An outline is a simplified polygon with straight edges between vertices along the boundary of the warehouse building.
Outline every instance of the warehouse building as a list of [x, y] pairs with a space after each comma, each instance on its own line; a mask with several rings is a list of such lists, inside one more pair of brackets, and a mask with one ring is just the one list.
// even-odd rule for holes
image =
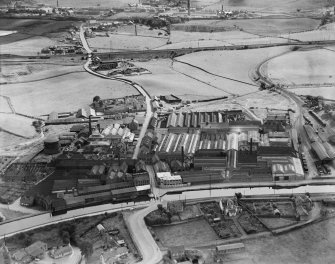
[[313, 150], [317, 157], [320, 161], [324, 161], [331, 160], [331, 159], [325, 147], [321, 142], [317, 141], [316, 141], [312, 143], [311, 142], [311, 146]]
[[201, 150], [197, 150], [194, 156], [194, 167], [195, 169], [208, 170], [225, 170], [227, 166], [227, 155], [225, 151], [218, 149], [210, 149], [206, 150], [202, 149]]
[[286, 159], [288, 157], [293, 157], [294, 155], [294, 151], [292, 147], [288, 147], [266, 146], [259, 146], [257, 153], [258, 162], [259, 161], [266, 161], [270, 162], [278, 160]]
[[199, 171], [193, 170], [195, 171], [185, 171], [177, 173], [181, 176], [183, 183], [191, 185], [202, 184], [210, 184], [219, 183], [223, 182], [224, 178], [221, 171]]
[[182, 185], [182, 179], [180, 175], [173, 175], [169, 172], [158, 172], [160, 173], [156, 173], [157, 182], [162, 186], [178, 186]]

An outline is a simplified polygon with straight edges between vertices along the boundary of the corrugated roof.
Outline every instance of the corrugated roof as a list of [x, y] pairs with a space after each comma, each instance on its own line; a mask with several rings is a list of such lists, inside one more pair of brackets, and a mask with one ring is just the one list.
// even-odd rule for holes
[[322, 143], [316, 141], [311, 144], [312, 149], [313, 149], [320, 160], [329, 160], [330, 158], [325, 148], [322, 144]]

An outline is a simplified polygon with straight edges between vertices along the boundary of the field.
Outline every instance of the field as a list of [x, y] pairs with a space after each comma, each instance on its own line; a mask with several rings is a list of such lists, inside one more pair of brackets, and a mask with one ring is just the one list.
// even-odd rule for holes
[[1, 50], [2, 54], [8, 54], [15, 55], [28, 56], [32, 55], [36, 56], [41, 50], [43, 48], [57, 44], [52, 40], [46, 37], [38, 36], [34, 36], [26, 39], [16, 41], [12, 43], [0, 44], [1, 46]]
[[[1, 95], [9, 96], [14, 107], [17, 112], [35, 116], [39, 115], [48, 114], [53, 111], [63, 112], [70, 111], [74, 111], [81, 107], [84, 107], [91, 103], [93, 97], [98, 95], [102, 98], [106, 98], [121, 97], [127, 95], [139, 94], [132, 86], [116, 81], [102, 79], [91, 75], [85, 72], [77, 72], [71, 73], [71, 69], [68, 68], [69, 74], [59, 76], [53, 78], [47, 75], [47, 79], [33, 82], [2, 85], [0, 89]], [[78, 71], [78, 68], [74, 66], [74, 70]]]
[[157, 236], [162, 243], [164, 247], [168, 247], [181, 245], [190, 246], [195, 246], [202, 243], [212, 241], [218, 238], [215, 233], [205, 220], [197, 220], [186, 223], [174, 225], [157, 227], [153, 228]]
[[[132, 0], [126, 0], [128, 1], [120, 0], [112, 0], [114, 1], [106, 0], [58, 0], [59, 6], [73, 7], [77, 8], [94, 7], [100, 6], [101, 7], [121, 7], [128, 6], [128, 3], [138, 3], [138, 1]], [[56, 2], [52, 0], [36, 0], [37, 3], [42, 3], [46, 5], [56, 6]]]
[[162, 38], [147, 36], [137, 36], [124, 34], [111, 34], [111, 37], [106, 37], [98, 36], [94, 38], [89, 38], [88, 43], [91, 49], [97, 49], [98, 52], [106, 52], [111, 50], [115, 51], [130, 50], [144, 50], [153, 49], [161, 46], [166, 44], [167, 40], [166, 38]]
[[[31, 38], [39, 36], [49, 37], [49, 33], [55, 33], [65, 31], [73, 25], [78, 24], [78, 22], [70, 21], [60, 21], [41, 19], [10, 19], [4, 18], [6, 19], [0, 19], [0, 30], [15, 30], [18, 32], [13, 34], [5, 36], [0, 37], [0, 45], [8, 44], [14, 42]], [[3, 49], [1, 53], [5, 53]], [[4, 50], [7, 51], [7, 49]]]
[[228, 95], [228, 94], [221, 89], [215, 88], [203, 82], [199, 82], [191, 77], [189, 77], [171, 69], [171, 61], [166, 59], [160, 60], [153, 60], [146, 62], [133, 62], [136, 66], [145, 68], [149, 70], [153, 74], [147, 75], [135, 76], [127, 77], [143, 86], [150, 95], [159, 95], [174, 94], [184, 99], [198, 99], [218, 97]]
[[261, 19], [245, 19], [223, 20], [199, 20], [191, 21], [175, 26], [175, 28], [182, 29], [186, 31], [191, 28], [196, 28], [197, 24], [200, 29], [202, 25], [206, 25], [206, 26], [215, 30], [221, 30], [223, 31], [235, 28], [239, 29], [251, 34], [267, 36], [274, 36], [287, 33], [299, 32], [308, 30], [312, 30], [316, 28], [320, 23], [320, 21], [313, 19], [306, 18], [274, 19], [269, 19], [263, 18]]
[[274, 2], [270, 0], [236, 0], [220, 1], [218, 2], [214, 0], [200, 0], [196, 2], [200, 5], [206, 5], [211, 4], [206, 9], [212, 9], [216, 8], [220, 9], [222, 4], [224, 8], [233, 9], [256, 9], [264, 12], [269, 11], [279, 12], [282, 11], [289, 12], [293, 12], [297, 10], [295, 9], [301, 8], [303, 12], [305, 10], [316, 9], [324, 7], [328, 5], [334, 5], [334, 0], [298, 0], [294, 1], [288, 0], [278, 1]]
[[321, 87], [309, 88], [302, 88], [290, 89], [290, 91], [297, 93], [295, 94], [303, 95], [307, 95], [322, 96], [327, 99], [330, 99], [335, 100], [335, 91], [334, 86], [330, 87], [325, 87], [319, 86]]
[[[83, 62], [80, 57], [73, 59], [66, 57], [55, 57], [49, 60], [41, 59], [15, 59], [13, 58], [5, 60], [6, 59], [2, 60], [0, 76], [0, 84], [5, 82], [9, 83], [33, 81], [67, 73], [77, 71], [84, 71], [82, 67]], [[75, 68], [70, 66], [77, 66], [80, 65], [80, 67]]]
[[266, 72], [267, 76], [275, 82], [278, 82], [285, 85], [293, 86], [292, 88], [296, 88], [294, 86], [303, 86], [303, 90], [311, 85], [316, 85], [321, 86], [326, 84], [335, 85], [334, 65], [335, 57], [335, 52], [325, 49], [312, 49], [314, 50], [296, 51], [280, 56], [273, 59], [263, 66], [263, 70]]
[[33, 119], [31, 119], [21, 116], [13, 114], [9, 114], [1, 113], [0, 116], [0, 129], [6, 130], [13, 134], [18, 135], [25, 138], [31, 138], [36, 135], [36, 132], [32, 124]]
[[[267, 58], [275, 55], [276, 54], [281, 54], [289, 49], [286, 47], [277, 47], [275, 48], [267, 48], [254, 50], [222, 51], [212, 51], [189, 54], [177, 58], [176, 60], [188, 63], [194, 66], [199, 67], [207, 72], [202, 71], [186, 64], [178, 64], [176, 70], [192, 77], [211, 84], [217, 88], [214, 89], [219, 89], [229, 94], [235, 94], [240, 95], [257, 92], [258, 88], [251, 80], [251, 76], [258, 63]], [[220, 76], [211, 75], [210, 73], [218, 75]], [[176, 64], [174, 64], [175, 69]]]

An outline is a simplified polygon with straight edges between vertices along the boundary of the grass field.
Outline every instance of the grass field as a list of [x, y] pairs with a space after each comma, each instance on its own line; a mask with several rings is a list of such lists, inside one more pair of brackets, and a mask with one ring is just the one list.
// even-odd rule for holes
[[70, 21], [59, 21], [43, 19], [16, 19], [0, 18], [0, 30], [15, 30], [18, 32], [13, 34], [5, 36], [0, 37], [0, 45], [8, 44], [13, 42], [22, 40], [38, 36], [43, 36], [48, 37], [48, 34], [58, 32], [65, 31], [73, 25], [78, 25], [78, 22]]
[[288, 11], [286, 12], [294, 11], [298, 8], [301, 8], [303, 10], [317, 9], [330, 5], [330, 6], [334, 5], [335, 0], [294, 0], [296, 1], [288, 0], [277, 1], [267, 0], [228, 0], [224, 1], [206, 0], [200, 0], [196, 2], [200, 5], [209, 5], [208, 9], [220, 8], [223, 4], [224, 8], [233, 9], [255, 9], [265, 11]]
[[148, 62], [134, 62], [135, 66], [143, 67], [149, 70], [153, 74], [147, 75], [135, 76], [127, 77], [127, 78], [139, 83], [143, 86], [150, 95], [159, 95], [174, 94], [184, 99], [193, 99], [210, 98], [229, 95], [221, 89], [215, 88], [205, 83], [196, 80], [190, 77], [186, 76], [171, 69], [171, 60], [165, 59], [161, 60], [152, 60]]
[[291, 52], [275, 58], [269, 61], [263, 68], [267, 71], [267, 76], [276, 82], [279, 82], [286, 85], [317, 84], [335, 83], [335, 76], [334, 72], [335, 62], [335, 52], [324, 49], [314, 49], [312, 50]]
[[33, 126], [31, 125], [33, 120], [22, 116], [20, 116], [13, 114], [7, 114], [1, 113], [0, 116], [0, 128], [1, 128], [10, 132], [14, 134], [19, 135], [26, 138], [31, 138], [36, 135], [36, 132]]
[[111, 34], [110, 38], [101, 36], [93, 38], [88, 38], [88, 43], [91, 49], [96, 49], [100, 52], [107, 52], [111, 50], [113, 51], [132, 50], [144, 50], [153, 49], [161, 46], [166, 44], [167, 40], [166, 38], [159, 38], [147, 36], [137, 36], [125, 34]]
[[33, 36], [35, 37], [30, 37], [26, 39], [16, 41], [12, 43], [2, 44], [1, 47], [1, 53], [3, 54], [20, 55], [22, 56], [37, 55], [37, 53], [41, 52], [41, 49], [46, 47], [51, 46], [56, 44], [57, 43], [49, 38], [40, 36]]
[[[205, 81], [220, 87], [222, 87], [227, 93], [240, 95], [258, 91], [258, 87], [246, 84], [245, 83], [253, 84], [250, 75], [258, 64], [259, 63], [267, 58], [277, 54], [281, 54], [289, 49], [286, 47], [277, 47], [273, 48], [268, 48], [253, 50], [241, 50], [231, 51], [227, 50], [221, 51], [212, 51], [189, 54], [176, 58], [179, 60], [201, 68], [211, 73], [222, 76], [222, 78], [207, 74]], [[193, 68], [193, 72], [189, 65], [182, 65], [177, 67], [183, 72], [185, 71], [195, 77], [199, 75], [201, 78], [200, 71]], [[230, 78], [234, 80], [226, 79]]]
[[204, 25], [212, 27], [214, 29], [222, 29], [223, 32], [227, 28], [237, 28], [252, 34], [258, 35], [273, 36], [293, 32], [298, 32], [315, 29], [320, 23], [320, 21], [313, 19], [305, 18], [283, 19], [268, 19], [265, 18], [261, 19], [245, 19], [223, 20], [195, 20], [187, 22], [182, 25], [175, 26], [180, 29], [184, 27], [186, 29], [192, 26], [193, 27], [196, 25]]
[[85, 72], [76, 72], [52, 78], [48, 74], [47, 79], [39, 81], [6, 85], [2, 85], [0, 88], [0, 94], [10, 97], [14, 107], [17, 112], [32, 115], [40, 115], [47, 114], [53, 111], [63, 112], [76, 110], [81, 107], [84, 107], [91, 103], [92, 99], [95, 95], [99, 95], [102, 98], [109, 98], [120, 97], [139, 93], [131, 86], [120, 82], [102, 79], [88, 74]]
[[177, 246], [180, 245], [191, 246], [195, 246], [198, 244], [205, 242], [212, 241], [218, 238], [214, 231], [208, 224], [205, 220], [196, 220], [198, 221], [193, 221], [186, 223], [176, 225], [156, 227], [155, 226], [154, 230], [157, 236], [165, 247]]

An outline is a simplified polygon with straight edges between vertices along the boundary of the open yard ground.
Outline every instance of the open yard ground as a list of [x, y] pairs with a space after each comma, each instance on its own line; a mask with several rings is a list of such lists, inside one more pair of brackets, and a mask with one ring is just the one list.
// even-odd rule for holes
[[31, 138], [36, 135], [36, 132], [32, 124], [33, 119], [32, 119], [14, 114], [10, 114], [2, 113], [0, 115], [0, 129], [5, 130], [16, 135], [18, 135], [25, 138]]
[[200, 244], [206, 242], [212, 241], [218, 238], [213, 230], [205, 220], [197, 220], [186, 223], [166, 226], [156, 227], [153, 228], [157, 236], [162, 243], [164, 247], [168, 247], [181, 245], [190, 246], [195, 246]]
[[306, 86], [303, 88], [308, 88], [314, 84], [319, 86], [333, 84], [335, 85], [335, 76], [334, 72], [335, 62], [335, 52], [327, 49], [312, 49], [314, 50], [294, 51], [277, 57], [269, 61], [262, 66], [262, 70], [275, 82], [291, 86]]
[[61, 112], [78, 110], [76, 109], [86, 106], [91, 103], [94, 96], [98, 95], [102, 98], [109, 98], [122, 97], [128, 95], [138, 94], [138, 91], [131, 86], [121, 82], [103, 79], [91, 75], [84, 72], [76, 72], [52, 78], [48, 77], [47, 79], [33, 82], [12, 84], [2, 85], [0, 88], [0, 94], [10, 97], [10, 98], [14, 107], [17, 112], [34, 116], [39, 115], [48, 114], [53, 111]]
[[315, 19], [303, 18], [274, 19], [268, 19], [264, 18], [262, 19], [245, 19], [223, 20], [195, 20], [187, 22], [183, 24], [179, 24], [175, 26], [175, 28], [182, 29], [186, 31], [197, 31], [197, 25], [200, 29], [204, 27], [204, 25], [209, 28], [208, 33], [212, 28], [215, 31], [222, 29], [222, 31], [229, 30], [234, 28], [239, 29], [251, 34], [267, 36], [274, 36], [287, 33], [299, 32], [316, 29], [321, 22]]
[[176, 71], [171, 68], [171, 60], [167, 59], [161, 59], [159, 60], [153, 60], [146, 62], [133, 62], [136, 66], [145, 68], [151, 72], [152, 74], [137, 76], [132, 76], [127, 78], [136, 82], [143, 86], [150, 95], [160, 95], [173, 94], [178, 96], [184, 99], [199, 99], [219, 97], [228, 95], [223, 89], [214, 87], [206, 83], [185, 75]]
[[147, 36], [137, 36], [125, 34], [111, 34], [110, 37], [98, 36], [94, 38], [88, 38], [88, 43], [91, 49], [97, 49], [98, 52], [118, 51], [127, 50], [147, 50], [156, 48], [166, 44], [167, 39], [162, 37], [162, 38]]

